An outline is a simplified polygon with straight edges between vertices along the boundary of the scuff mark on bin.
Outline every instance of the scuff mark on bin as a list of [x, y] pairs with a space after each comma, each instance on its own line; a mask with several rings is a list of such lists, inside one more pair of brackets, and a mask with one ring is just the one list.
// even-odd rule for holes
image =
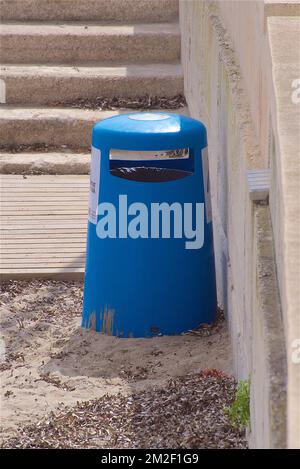
[[154, 335], [158, 335], [159, 333], [160, 332], [158, 327], [156, 326], [151, 326], [150, 331], [151, 334]]
[[85, 321], [85, 327], [86, 327], [91, 330], [95, 330], [96, 332], [96, 311], [93, 311], [90, 315], [88, 319], [88, 320]]
[[105, 308], [105, 309], [101, 314], [100, 316], [102, 324], [102, 331], [104, 334], [111, 335], [113, 334], [113, 323], [115, 311], [111, 309], [107, 308]]

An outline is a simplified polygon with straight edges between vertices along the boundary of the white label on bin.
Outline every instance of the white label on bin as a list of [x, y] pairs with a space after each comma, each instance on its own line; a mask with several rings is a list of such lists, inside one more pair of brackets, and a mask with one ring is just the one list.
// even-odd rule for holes
[[203, 178], [204, 188], [205, 202], [206, 218], [206, 222], [209, 223], [212, 221], [212, 210], [211, 201], [210, 186], [209, 169], [208, 148], [207, 146], [206, 148], [202, 149], [202, 162]]
[[153, 151], [149, 150], [139, 151], [111, 149], [109, 156], [110, 160], [128, 160], [132, 161], [137, 160], [141, 161], [142, 160], [167, 160], [172, 158], [177, 159], [181, 158], [182, 159], [189, 159], [189, 148], [184, 148], [182, 149]]
[[97, 224], [98, 210], [99, 197], [100, 175], [100, 163], [101, 153], [99, 148], [92, 147], [91, 159], [90, 176], [90, 182], [89, 203], [88, 218], [89, 222], [94, 223], [92, 224]]

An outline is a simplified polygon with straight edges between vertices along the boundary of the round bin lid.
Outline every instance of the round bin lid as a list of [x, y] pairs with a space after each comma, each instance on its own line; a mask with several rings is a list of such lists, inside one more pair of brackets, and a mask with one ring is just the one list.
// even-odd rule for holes
[[205, 126], [199, 121], [186, 116], [175, 114], [156, 111], [156, 112], [137, 112], [115, 116], [104, 120], [95, 124], [93, 128], [93, 147], [102, 148], [100, 147], [129, 150], [167, 150], [183, 148], [203, 148], [207, 146], [206, 131]]

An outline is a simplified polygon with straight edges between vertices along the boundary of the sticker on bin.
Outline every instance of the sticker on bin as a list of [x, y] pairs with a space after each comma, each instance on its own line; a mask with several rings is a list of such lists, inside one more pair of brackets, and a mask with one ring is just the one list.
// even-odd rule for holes
[[100, 163], [101, 153], [99, 149], [92, 147], [91, 161], [90, 180], [89, 204], [88, 215], [88, 221], [94, 224], [97, 224], [98, 210], [99, 188], [100, 184]]
[[173, 158], [175, 159], [178, 158], [186, 159], [189, 158], [189, 148], [184, 148], [182, 149], [169, 150], [161, 151], [138, 151], [111, 149], [109, 156], [110, 160], [126, 160], [131, 161], [152, 160], [167, 160]]

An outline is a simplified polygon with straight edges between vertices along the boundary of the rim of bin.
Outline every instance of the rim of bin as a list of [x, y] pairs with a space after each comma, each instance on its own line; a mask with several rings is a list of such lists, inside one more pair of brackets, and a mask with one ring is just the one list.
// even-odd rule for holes
[[188, 148], [201, 149], [207, 146], [207, 142], [206, 129], [203, 123], [195, 119], [183, 115], [163, 112], [134, 112], [115, 116], [101, 121], [95, 124], [92, 131], [92, 145], [97, 148], [115, 149], [139, 151], [156, 150], [173, 150], [183, 148]]

